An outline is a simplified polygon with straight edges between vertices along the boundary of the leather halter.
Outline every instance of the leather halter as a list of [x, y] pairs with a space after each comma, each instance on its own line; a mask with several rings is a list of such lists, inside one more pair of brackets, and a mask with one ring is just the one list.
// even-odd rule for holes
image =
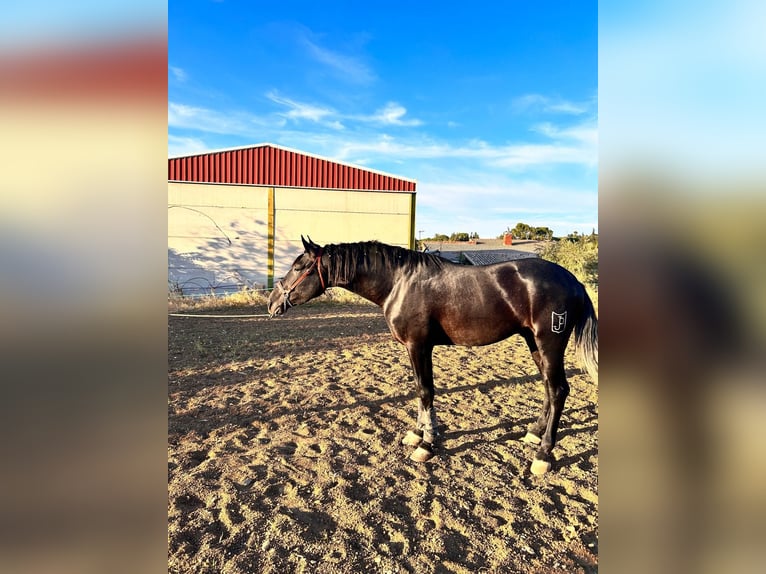
[[320, 247], [317, 256], [312, 264], [287, 288], [284, 287], [281, 280], [277, 284], [283, 298], [282, 305], [284, 311], [293, 306], [289, 299], [291, 292], [308, 276], [309, 276], [314, 267], [316, 266], [323, 292], [326, 288], [325, 282], [321, 270], [321, 259], [323, 252], [323, 248]]

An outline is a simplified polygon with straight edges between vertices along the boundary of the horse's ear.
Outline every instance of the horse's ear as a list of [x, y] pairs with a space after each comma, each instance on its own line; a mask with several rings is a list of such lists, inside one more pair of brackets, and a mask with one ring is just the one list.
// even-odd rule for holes
[[301, 234], [301, 239], [306, 252], [315, 255], [319, 253], [320, 246], [316, 244], [312, 241], [310, 237], [308, 237], [308, 242]]

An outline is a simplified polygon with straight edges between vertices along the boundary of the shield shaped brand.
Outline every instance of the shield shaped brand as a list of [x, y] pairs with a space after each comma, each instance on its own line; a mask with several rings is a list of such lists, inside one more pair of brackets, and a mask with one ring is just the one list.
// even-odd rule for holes
[[564, 331], [566, 324], [566, 320], [567, 312], [565, 311], [561, 313], [552, 312], [552, 326], [551, 328], [554, 333], [560, 333]]

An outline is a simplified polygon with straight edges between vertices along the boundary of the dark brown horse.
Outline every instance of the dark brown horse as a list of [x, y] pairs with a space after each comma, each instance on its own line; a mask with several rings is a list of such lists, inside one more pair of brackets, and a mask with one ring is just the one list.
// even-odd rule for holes
[[305, 251], [294, 262], [290, 270], [271, 293], [267, 309], [273, 317], [322, 294], [328, 287], [343, 287], [381, 306], [392, 335], [407, 348], [414, 372], [418, 393], [418, 417], [415, 431], [409, 431], [403, 440], [404, 444], [417, 447], [410, 458], [423, 463], [433, 456], [433, 444], [437, 435], [432, 362], [432, 352], [435, 345], [479, 346], [498, 342], [517, 333], [523, 337], [542, 376], [546, 391], [540, 416], [528, 429], [524, 441], [539, 445], [531, 467], [533, 474], [543, 474], [550, 469], [559, 421], [569, 390], [564, 367], [564, 350], [573, 331], [579, 358], [595, 381], [598, 368], [598, 323], [592, 303], [583, 285], [568, 271], [559, 265], [537, 258], [531, 258], [485, 266], [462, 266], [431, 254], [417, 252], [376, 242], [318, 245], [302, 238]]

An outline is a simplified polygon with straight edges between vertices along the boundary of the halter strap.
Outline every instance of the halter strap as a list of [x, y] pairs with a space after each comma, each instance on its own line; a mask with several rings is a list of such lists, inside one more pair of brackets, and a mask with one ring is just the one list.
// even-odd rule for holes
[[321, 264], [321, 259], [323, 252], [323, 248], [320, 247], [318, 254], [316, 259], [317, 271], [323, 291], [327, 289], [322, 275]]
[[326, 290], [325, 282], [321, 270], [321, 259], [323, 252], [323, 248], [320, 247], [319, 251], [315, 260], [293, 283], [290, 287], [286, 289], [282, 286], [279, 287], [285, 295], [289, 295], [311, 272], [314, 266], [316, 266], [320, 281], [323, 290]]

